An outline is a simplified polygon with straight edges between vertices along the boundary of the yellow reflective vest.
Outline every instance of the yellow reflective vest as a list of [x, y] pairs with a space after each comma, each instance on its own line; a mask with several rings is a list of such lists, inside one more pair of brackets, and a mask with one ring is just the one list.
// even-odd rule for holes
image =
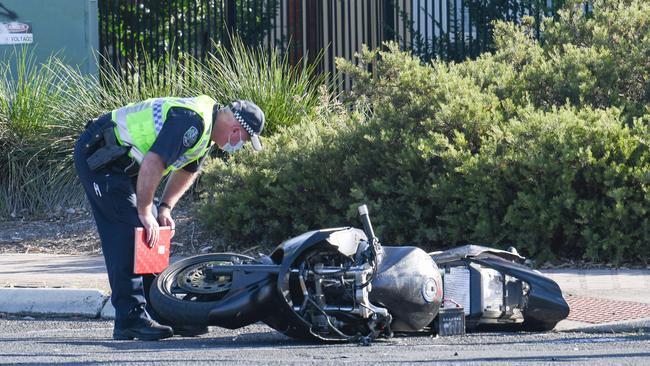
[[172, 97], [162, 98], [153, 98], [140, 102], [130, 104], [112, 111], [112, 120], [116, 123], [115, 132], [118, 142], [122, 145], [131, 147], [129, 155], [140, 164], [155, 141], [166, 120], [168, 110], [173, 107], [180, 107], [190, 109], [201, 116], [203, 123], [203, 132], [193, 147], [189, 149], [173, 163], [169, 165], [163, 173], [165, 175], [172, 171], [177, 170], [192, 162], [197, 160], [207, 152], [211, 144], [212, 117], [213, 107], [216, 103], [213, 99], [205, 95], [201, 95], [193, 98], [176, 98]]

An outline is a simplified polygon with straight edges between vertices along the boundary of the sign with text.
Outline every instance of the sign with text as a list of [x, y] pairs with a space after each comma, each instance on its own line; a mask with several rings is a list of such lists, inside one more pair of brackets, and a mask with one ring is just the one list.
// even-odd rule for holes
[[32, 27], [31, 23], [20, 22], [14, 21], [16, 22], [0, 22], [0, 45], [6, 45], [29, 44], [33, 43], [33, 38]]

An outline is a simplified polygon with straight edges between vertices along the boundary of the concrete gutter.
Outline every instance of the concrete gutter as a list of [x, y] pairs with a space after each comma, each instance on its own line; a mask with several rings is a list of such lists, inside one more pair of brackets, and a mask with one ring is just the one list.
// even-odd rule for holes
[[554, 330], [560, 332], [572, 332], [595, 333], [650, 333], [650, 318], [640, 319], [630, 320], [600, 324], [592, 324], [568, 320], [564, 320], [558, 323]]
[[107, 302], [108, 298], [103, 292], [95, 289], [31, 288], [0, 288], [0, 312], [12, 314], [47, 316], [78, 316], [82, 317], [95, 318], [99, 317], [102, 310]]

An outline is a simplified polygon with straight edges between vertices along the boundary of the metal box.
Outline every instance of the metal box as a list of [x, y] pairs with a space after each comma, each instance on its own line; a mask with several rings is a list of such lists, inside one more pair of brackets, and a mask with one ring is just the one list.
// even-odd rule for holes
[[462, 307], [455, 307], [451, 308], [440, 308], [438, 315], [434, 321], [434, 332], [441, 336], [464, 335], [465, 333], [465, 314]]
[[15, 54], [20, 48], [25, 47], [32, 53], [37, 62], [44, 62], [52, 55], [56, 55], [70, 65], [77, 67], [84, 73], [97, 75], [98, 71], [96, 52], [98, 48], [98, 0], [0, 0], [0, 62], [10, 61], [13, 65]]

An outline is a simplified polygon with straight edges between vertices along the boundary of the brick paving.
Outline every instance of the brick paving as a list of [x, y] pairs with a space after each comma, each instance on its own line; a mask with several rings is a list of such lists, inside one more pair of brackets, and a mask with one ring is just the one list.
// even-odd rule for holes
[[650, 318], [650, 304], [628, 301], [619, 301], [607, 299], [568, 295], [566, 299], [569, 305], [570, 309], [568, 320], [597, 324], [637, 319]]

